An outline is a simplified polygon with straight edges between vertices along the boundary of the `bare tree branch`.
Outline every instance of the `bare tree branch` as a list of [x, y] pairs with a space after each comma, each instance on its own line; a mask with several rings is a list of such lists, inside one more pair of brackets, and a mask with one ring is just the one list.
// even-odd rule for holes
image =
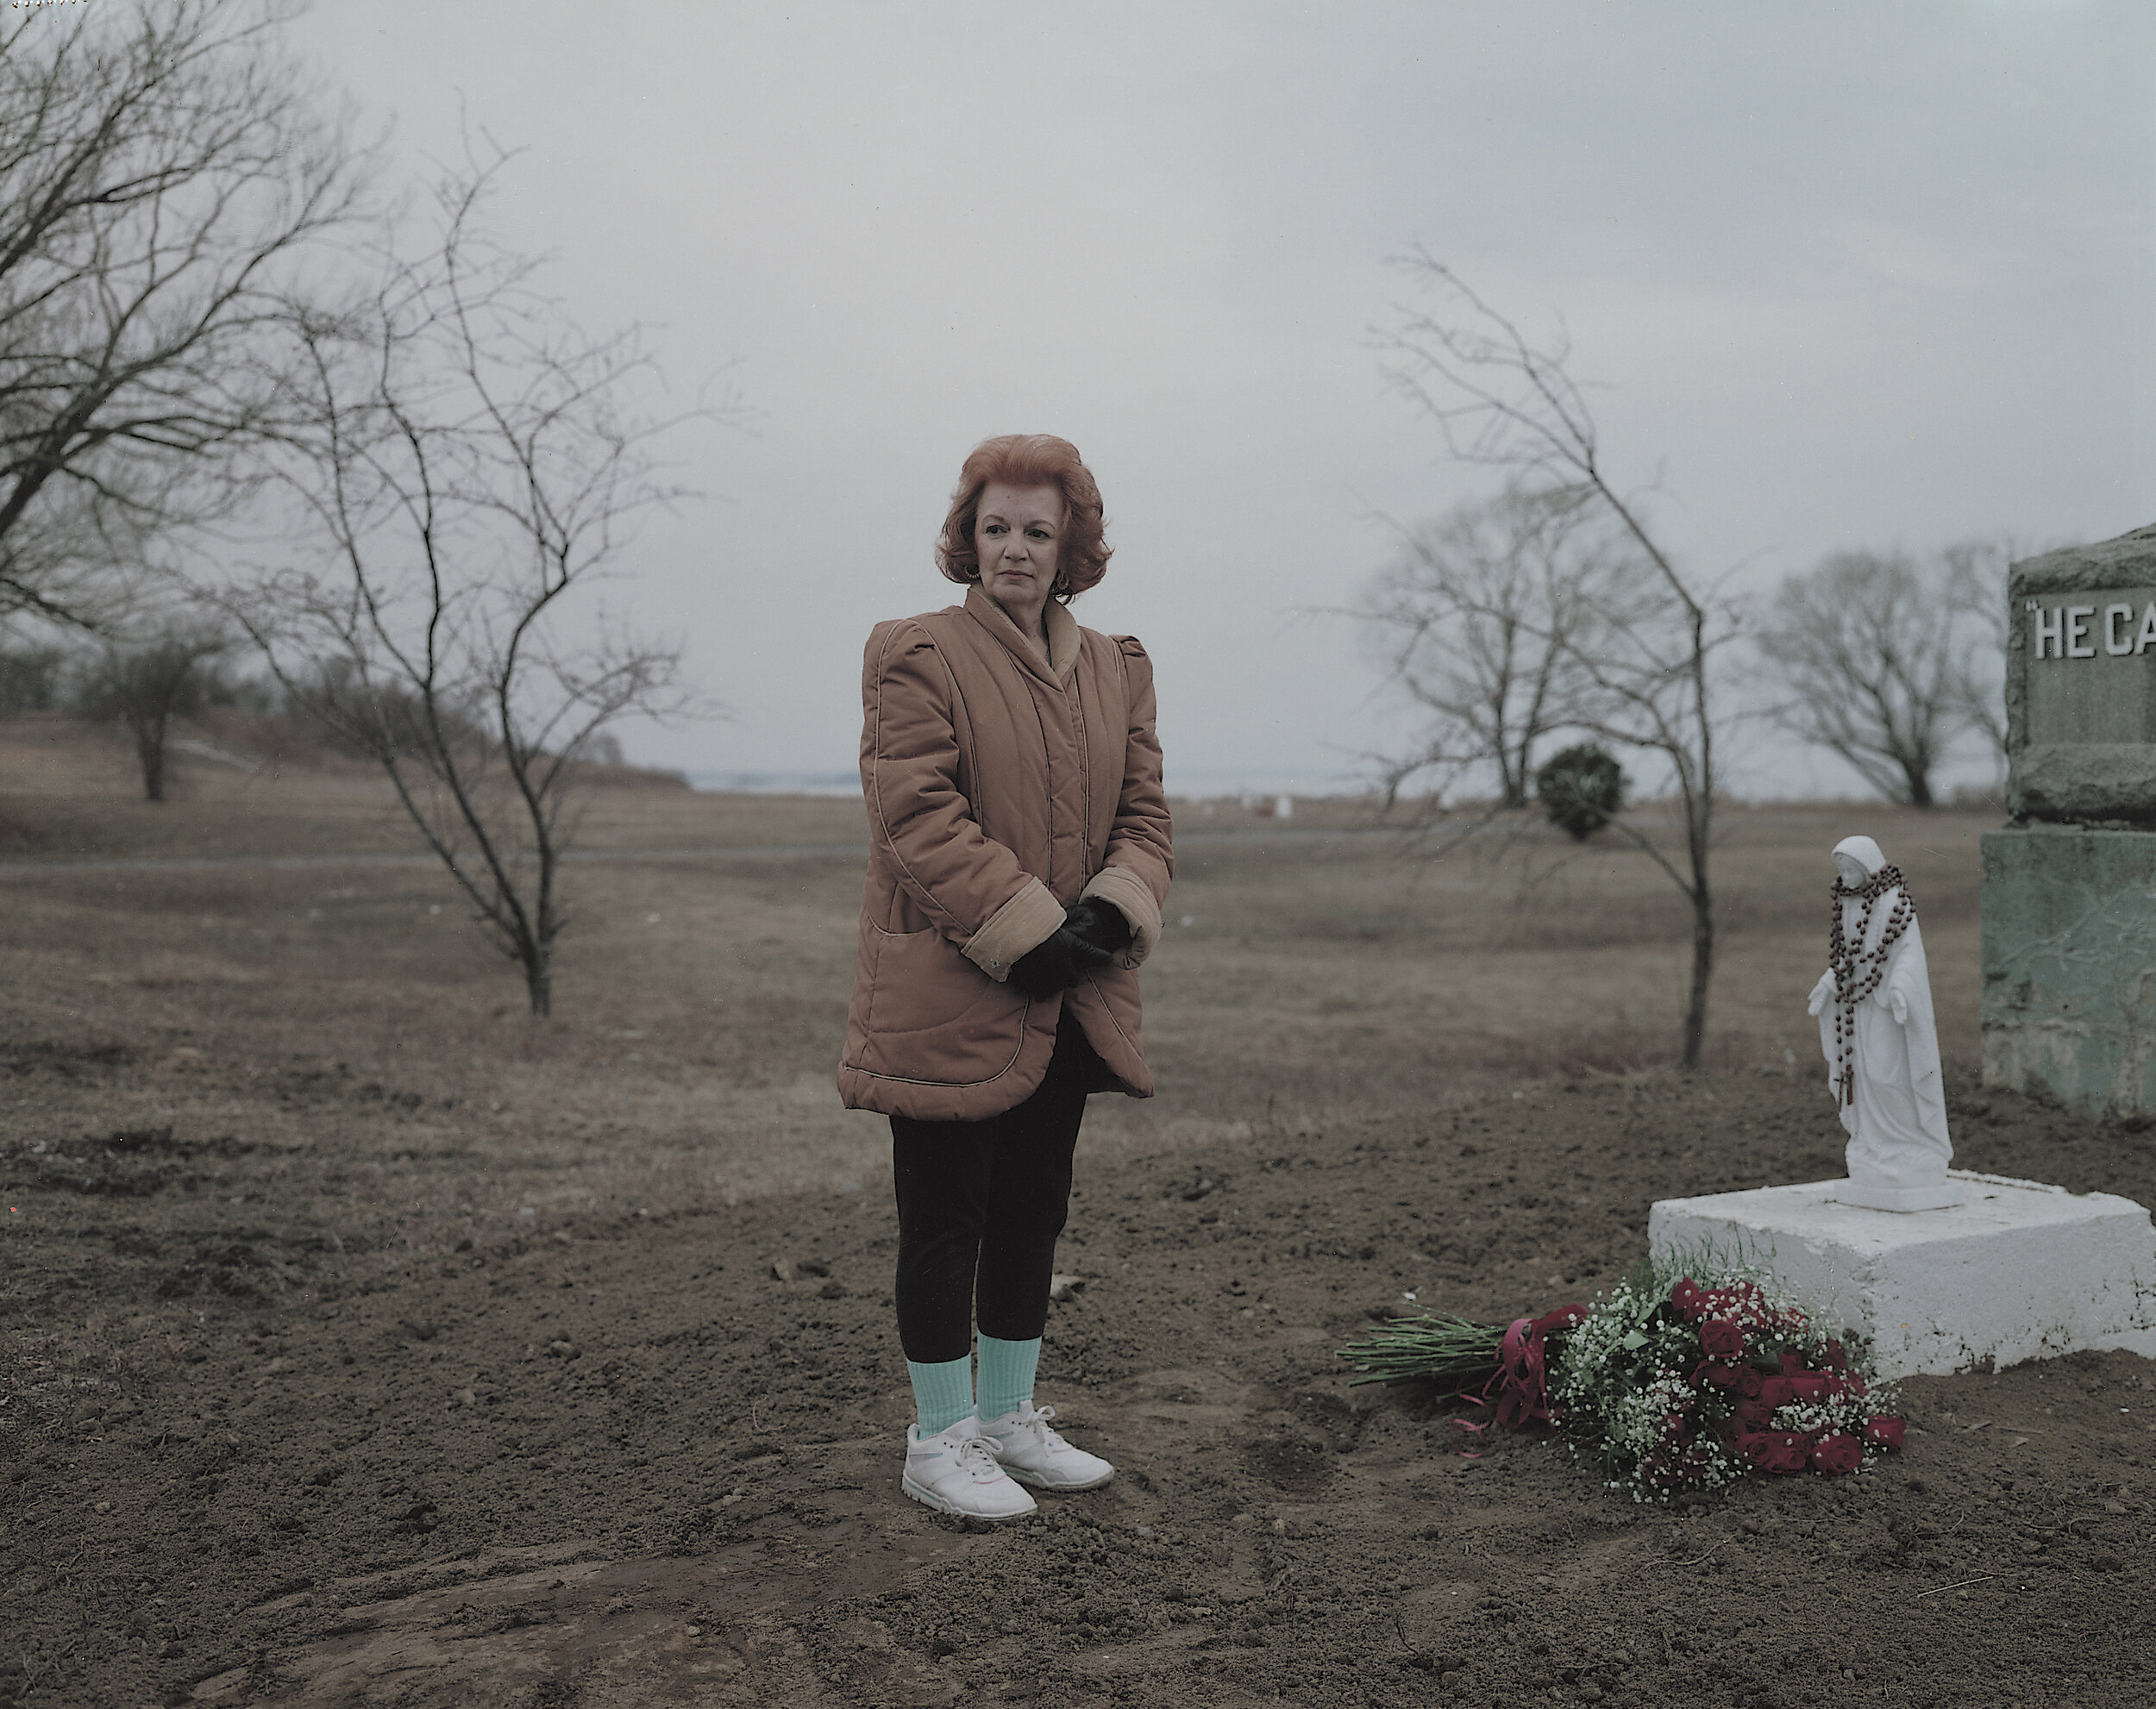
[[[1539, 714], [1548, 730], [1569, 729], [1658, 755], [1668, 765], [1683, 823], [1683, 851], [1673, 854], [1624, 818], [1614, 822], [1683, 892], [1693, 911], [1693, 963], [1681, 1056], [1688, 1069], [1699, 1062], [1714, 961], [1715, 922], [1710, 871], [1715, 790], [1717, 711], [1709, 671], [1714, 657], [1735, 632], [1734, 610], [1682, 573], [1653, 531], [1638, 496], [1618, 490], [1605, 471], [1594, 414], [1567, 366], [1570, 348], [1564, 335], [1541, 348], [1436, 258], [1420, 249], [1398, 262], [1421, 293], [1376, 340], [1390, 381], [1437, 424], [1455, 459], [1502, 470], [1509, 485], [1531, 488], [1569, 506], [1599, 546], [1589, 569], [1574, 580], [1563, 623], [1531, 609], [1519, 632], [1557, 654], [1561, 698]], [[1494, 623], [1518, 602], [1482, 597], [1461, 607]]]
[[238, 456], [269, 430], [275, 387], [260, 355], [317, 242], [353, 219], [365, 191], [368, 156], [351, 147], [335, 106], [279, 52], [276, 37], [290, 6], [197, 0], [137, 0], [132, 7], [60, 15], [34, 9], [0, 37], [0, 617], [21, 610], [57, 623], [96, 626], [125, 606], [147, 541], [166, 529], [228, 513], [244, 498], [248, 476]]
[[1418, 778], [1441, 794], [1459, 778], [1495, 765], [1501, 809], [1518, 810], [1528, 804], [1537, 748], [1575, 685], [1567, 640], [1584, 615], [1578, 583], [1589, 556], [1577, 549], [1582, 509], [1572, 494], [1509, 489], [1491, 499], [1457, 506], [1443, 518], [1413, 529], [1390, 523], [1401, 545], [1395, 560], [1370, 585], [1355, 615], [1367, 625], [1386, 673], [1426, 716], [1417, 744], [1385, 764], [1388, 798]]
[[1995, 785], [2002, 787], [2008, 766], [2004, 681], [2009, 616], [2005, 592], [2009, 565], [2043, 548], [2025, 548], [2009, 534], [1960, 541], [1944, 548], [1940, 555], [1946, 571], [1947, 598], [1967, 625], [1955, 696], [1955, 709], [1969, 728], [1982, 735], [1993, 763]]
[[1902, 553], [1840, 552], [1783, 583], [1757, 641], [1787, 695], [1777, 716], [1798, 737], [1835, 753], [1888, 799], [1925, 809], [1934, 804], [1934, 773], [1952, 746], [1980, 717], [1977, 682], [1988, 651], [2003, 652], [1984, 619], [1993, 606], [2003, 614], [2002, 563], [1989, 579], [1983, 573], [1982, 548], [1966, 544], [1925, 567]]
[[379, 283], [367, 304], [332, 316], [295, 298], [285, 323], [297, 351], [275, 406], [284, 427], [268, 462], [300, 552], [223, 591], [221, 602], [263, 651], [291, 700], [379, 762], [428, 845], [445, 864], [494, 943], [521, 967], [532, 1013], [549, 1012], [555, 946], [567, 918], [558, 891], [560, 864], [575, 822], [565, 810], [583, 761], [606, 725], [632, 710], [661, 716], [681, 709], [678, 646], [633, 636], [594, 604], [598, 589], [620, 572], [637, 516], [685, 493], [658, 480], [651, 442], [683, 421], [724, 416], [706, 408], [660, 419], [636, 412], [632, 392], [655, 372], [635, 331], [587, 340], [529, 290], [530, 263], [487, 242], [479, 215], [505, 155], [498, 151], [436, 185], [437, 238], [416, 262], [381, 249]]
[[205, 699], [203, 667], [234, 646], [234, 636], [222, 627], [198, 617], [169, 614], [137, 637], [109, 636], [85, 669], [78, 693], [78, 707], [88, 717], [125, 723], [134, 742], [146, 800], [161, 804], [166, 800], [168, 748], [173, 720], [195, 715]]

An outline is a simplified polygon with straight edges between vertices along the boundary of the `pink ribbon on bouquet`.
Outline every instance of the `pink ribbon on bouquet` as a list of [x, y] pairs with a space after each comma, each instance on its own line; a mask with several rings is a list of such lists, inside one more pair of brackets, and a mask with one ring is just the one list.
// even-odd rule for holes
[[[1503, 1337], [1498, 1369], [1478, 1396], [1471, 1397], [1470, 1404], [1489, 1409], [1492, 1416], [1477, 1423], [1456, 1418], [1454, 1424], [1471, 1434], [1481, 1435], [1495, 1426], [1515, 1431], [1532, 1422], [1551, 1420], [1546, 1390], [1546, 1338], [1551, 1332], [1570, 1328], [1586, 1317], [1585, 1306], [1571, 1303], [1536, 1318], [1521, 1318], [1511, 1323]], [[1462, 1457], [1481, 1457], [1463, 1449]]]

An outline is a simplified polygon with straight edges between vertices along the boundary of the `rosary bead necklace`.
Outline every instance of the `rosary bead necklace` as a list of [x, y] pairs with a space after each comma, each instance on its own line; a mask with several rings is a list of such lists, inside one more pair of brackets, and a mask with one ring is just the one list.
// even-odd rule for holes
[[[1830, 964], [1835, 982], [1836, 1092], [1842, 1105], [1853, 1104], [1855, 1086], [1854, 1038], [1856, 1005], [1875, 994], [1884, 977], [1891, 948], [1915, 918], [1914, 905], [1899, 867], [1887, 863], [1861, 886], [1848, 886], [1838, 876], [1830, 888]], [[1877, 948], [1867, 953], [1863, 947], [1870, 933], [1875, 905], [1888, 892], [1899, 890]], [[1853, 901], [1860, 905], [1852, 943], [1844, 930], [1844, 904]]]

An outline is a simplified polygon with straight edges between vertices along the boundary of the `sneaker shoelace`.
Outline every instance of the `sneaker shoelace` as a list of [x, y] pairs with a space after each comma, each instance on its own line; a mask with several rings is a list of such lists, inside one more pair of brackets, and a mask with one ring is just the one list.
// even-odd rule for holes
[[959, 1443], [956, 1455], [956, 1465], [962, 1471], [976, 1474], [981, 1471], [1001, 1469], [993, 1441], [984, 1436], [974, 1436]]
[[1059, 1436], [1050, 1428], [1049, 1422], [1055, 1415], [1053, 1405], [1045, 1405], [1021, 1418], [1019, 1429], [1031, 1431], [1044, 1451], [1050, 1451], [1064, 1444]]

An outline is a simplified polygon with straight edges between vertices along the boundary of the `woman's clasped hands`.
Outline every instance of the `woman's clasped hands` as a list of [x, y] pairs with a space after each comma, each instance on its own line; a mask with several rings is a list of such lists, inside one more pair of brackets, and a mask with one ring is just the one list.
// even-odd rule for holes
[[1086, 897], [1068, 909], [1065, 922], [1048, 938], [1013, 962], [1008, 979], [1030, 998], [1040, 1001], [1073, 986], [1091, 969], [1109, 966], [1131, 941], [1131, 930], [1127, 920], [1112, 905]]

